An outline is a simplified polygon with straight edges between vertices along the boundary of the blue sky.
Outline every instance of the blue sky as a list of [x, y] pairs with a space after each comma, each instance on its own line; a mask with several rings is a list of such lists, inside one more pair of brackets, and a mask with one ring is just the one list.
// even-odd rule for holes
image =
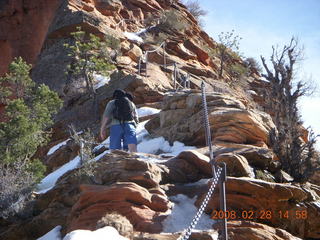
[[[289, 42], [292, 36], [298, 37], [300, 45], [304, 47], [304, 60], [299, 66], [299, 72], [298, 76], [304, 80], [313, 79], [313, 85], [317, 85], [317, 89], [312, 97], [306, 97], [300, 100], [300, 111], [306, 127], [311, 126], [317, 134], [320, 134], [320, 0], [226, 0], [222, 1], [210, 0], [199, 0], [201, 7], [209, 12], [204, 18], [204, 28], [206, 32], [216, 40], [219, 33], [223, 31], [230, 31], [234, 29], [236, 34], [243, 38], [240, 42], [240, 52], [246, 57], [255, 57], [261, 64], [260, 55], [264, 55], [267, 60], [271, 55], [272, 45], [277, 45], [281, 47]], [[318, 146], [320, 147], [320, 139], [318, 139]]]

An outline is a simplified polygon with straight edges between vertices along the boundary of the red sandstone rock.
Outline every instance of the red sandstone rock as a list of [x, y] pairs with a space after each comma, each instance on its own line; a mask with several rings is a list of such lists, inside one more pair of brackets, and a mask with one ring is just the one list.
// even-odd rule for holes
[[117, 183], [110, 186], [102, 186], [84, 185], [80, 186], [81, 192], [79, 200], [73, 207], [70, 215], [69, 216], [68, 233], [76, 229], [88, 229], [93, 230], [96, 228], [96, 224], [107, 212], [116, 212], [126, 217], [132, 224], [135, 229], [139, 231], [150, 232], [160, 232], [162, 228], [160, 221], [159, 213], [167, 211], [169, 208], [169, 201], [163, 196], [156, 194], [151, 194], [148, 190], [133, 183]]
[[57, 0], [43, 0], [35, 1], [11, 0], [0, 3], [1, 7], [0, 14], [0, 50], [1, 54], [0, 65], [0, 76], [6, 72], [8, 64], [16, 57], [20, 56], [29, 63], [34, 64], [37, 57], [40, 52], [50, 24], [55, 15], [55, 12], [61, 1]]

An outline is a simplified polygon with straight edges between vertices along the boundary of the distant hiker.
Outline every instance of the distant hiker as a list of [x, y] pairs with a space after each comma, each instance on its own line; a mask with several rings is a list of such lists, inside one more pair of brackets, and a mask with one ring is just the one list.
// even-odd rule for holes
[[113, 99], [107, 105], [104, 112], [101, 123], [100, 134], [101, 139], [104, 140], [106, 137], [106, 131], [107, 123], [111, 120], [110, 133], [110, 150], [118, 149], [122, 149], [121, 141], [124, 140], [124, 145], [128, 144], [128, 148], [130, 152], [137, 152], [136, 124], [138, 121], [138, 117], [136, 108], [135, 104], [126, 97], [126, 93], [119, 89], [114, 91], [113, 95]]

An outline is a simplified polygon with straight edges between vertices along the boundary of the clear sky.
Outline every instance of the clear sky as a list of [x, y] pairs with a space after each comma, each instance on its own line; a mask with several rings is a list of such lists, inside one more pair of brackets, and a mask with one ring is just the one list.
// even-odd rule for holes
[[[300, 45], [304, 47], [304, 60], [299, 67], [299, 77], [306, 81], [311, 77], [317, 89], [313, 96], [301, 99], [300, 104], [300, 110], [305, 127], [311, 126], [317, 134], [320, 134], [320, 0], [218, 0], [199, 0], [200, 5], [203, 9], [208, 11], [208, 15], [203, 18], [205, 31], [216, 40], [219, 33], [234, 30], [242, 39], [240, 42], [240, 52], [246, 57], [255, 57], [261, 65], [260, 54], [269, 59], [272, 49], [272, 45], [277, 45], [281, 47], [285, 44], [288, 44], [292, 36], [298, 37]], [[320, 150], [320, 138], [318, 138], [318, 147]]]

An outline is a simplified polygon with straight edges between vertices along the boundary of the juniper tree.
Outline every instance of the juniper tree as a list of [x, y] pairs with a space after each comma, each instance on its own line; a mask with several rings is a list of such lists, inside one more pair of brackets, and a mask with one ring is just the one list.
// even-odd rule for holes
[[[264, 96], [270, 110], [272, 108], [272, 117], [277, 129], [272, 131], [271, 136], [271, 141], [273, 149], [281, 161], [282, 168], [294, 177], [295, 181], [304, 181], [310, 176], [319, 164], [319, 160], [314, 152], [315, 136], [310, 134], [311, 138], [306, 144], [302, 139], [302, 123], [297, 104], [299, 98], [307, 94], [308, 88], [306, 83], [302, 81], [298, 81], [294, 87], [295, 67], [302, 56], [302, 52], [298, 47], [298, 43], [296, 39], [292, 38], [289, 45], [285, 45], [281, 51], [272, 46], [272, 52], [271, 59], [272, 69], [267, 64], [265, 58], [261, 56], [262, 63], [266, 73], [261, 75], [269, 82], [269, 88], [266, 89]], [[311, 167], [312, 164], [316, 166]]]
[[44, 84], [38, 85], [33, 82], [29, 75], [31, 67], [20, 57], [15, 59], [9, 66], [9, 73], [0, 78], [1, 92], [6, 93], [1, 96], [1, 103], [5, 105], [4, 117], [4, 121], [0, 123], [0, 199], [0, 215], [2, 215], [2, 210], [6, 209], [10, 212], [13, 201], [17, 200], [22, 192], [26, 193], [29, 188], [42, 177], [46, 167], [38, 159], [31, 159], [38, 147], [43, 146], [47, 141], [50, 133], [45, 130], [52, 124], [52, 117], [62, 105], [62, 101], [59, 99], [58, 94], [52, 91]]
[[73, 43], [64, 45], [69, 52], [68, 56], [72, 58], [72, 62], [67, 66], [67, 84], [69, 84], [71, 79], [75, 79], [84, 78], [86, 85], [87, 91], [93, 99], [94, 109], [98, 108], [97, 107], [96, 100], [96, 91], [94, 85], [94, 73], [100, 74], [108, 76], [115, 67], [113, 63], [118, 53], [120, 42], [119, 40], [110, 35], [106, 35], [104, 39], [101, 39], [97, 36], [93, 34], [88, 34], [84, 31], [81, 30], [81, 27], [77, 27], [77, 31], [71, 33]]

